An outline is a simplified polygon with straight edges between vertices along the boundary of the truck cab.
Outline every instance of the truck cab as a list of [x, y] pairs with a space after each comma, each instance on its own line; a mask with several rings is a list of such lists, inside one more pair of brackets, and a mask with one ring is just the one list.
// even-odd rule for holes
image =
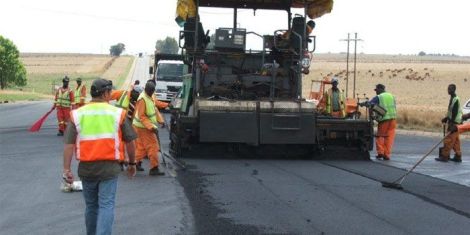
[[157, 97], [160, 101], [169, 102], [176, 96], [182, 86], [185, 65], [184, 65], [183, 61], [178, 61], [162, 60], [157, 63], [155, 75], [156, 81], [156, 93]]

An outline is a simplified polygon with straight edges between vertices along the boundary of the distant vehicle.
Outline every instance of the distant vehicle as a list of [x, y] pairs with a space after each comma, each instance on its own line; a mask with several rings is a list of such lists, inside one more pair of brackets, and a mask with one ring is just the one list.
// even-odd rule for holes
[[166, 102], [171, 102], [172, 99], [176, 97], [183, 84], [183, 75], [185, 75], [187, 71], [187, 67], [182, 60], [159, 60], [156, 65], [155, 73], [156, 85], [156, 93], [158, 100]]
[[465, 114], [470, 113], [470, 98], [465, 104], [463, 107], [463, 114]]
[[139, 53], [139, 57], [143, 57], [143, 53]]

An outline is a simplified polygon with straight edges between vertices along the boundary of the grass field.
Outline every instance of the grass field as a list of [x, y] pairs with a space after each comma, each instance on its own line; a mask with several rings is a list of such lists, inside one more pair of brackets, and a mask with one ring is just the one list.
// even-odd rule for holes
[[[449, 99], [447, 92], [447, 86], [452, 83], [457, 84], [457, 93], [465, 103], [470, 97], [470, 57], [437, 57], [370, 55], [358, 55], [356, 85], [356, 93], [361, 97], [365, 96], [371, 98], [375, 95], [374, 89], [376, 84], [381, 83], [386, 86], [386, 90], [394, 94], [397, 100], [397, 105], [399, 116], [398, 121], [401, 128], [414, 129], [437, 130], [441, 128], [440, 120], [445, 114]], [[337, 76], [340, 80], [340, 89], [346, 89], [346, 55], [338, 54], [320, 54], [314, 56], [310, 74], [304, 78], [303, 95], [307, 96], [310, 90], [312, 80], [319, 80], [326, 76]], [[353, 95], [353, 74], [349, 73], [349, 96]], [[350, 72], [354, 66], [350, 62]]]
[[112, 80], [117, 84], [122, 84], [130, 70], [134, 57], [128, 56], [123, 56], [115, 58], [105, 55], [83, 54], [43, 54], [27, 53], [21, 55], [21, 59], [25, 66], [27, 71], [28, 84], [24, 87], [18, 88], [13, 87], [7, 92], [0, 92], [0, 101], [31, 100], [35, 100], [43, 98], [50, 98], [54, 93], [54, 89], [62, 84], [61, 80], [66, 75], [71, 78], [70, 84], [73, 89], [76, 86], [75, 79], [81, 77], [88, 86], [92, 80], [101, 77]]

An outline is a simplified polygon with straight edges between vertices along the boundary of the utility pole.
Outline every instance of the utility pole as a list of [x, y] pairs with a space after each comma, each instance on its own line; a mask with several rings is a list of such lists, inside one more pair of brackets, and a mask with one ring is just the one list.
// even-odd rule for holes
[[346, 67], [347, 65], [346, 70], [346, 97], [348, 97], [348, 91], [349, 75], [349, 55], [350, 39], [350, 33], [348, 33], [348, 35], [347, 39], [343, 39], [339, 41], [346, 41], [347, 43], [347, 62]]
[[353, 98], [356, 98], [356, 93], [355, 95], [356, 87], [356, 77], [357, 71], [356, 73], [357, 54], [357, 42], [359, 41], [363, 41], [362, 39], [358, 39], [357, 33], [355, 33], [355, 38], [353, 39], [350, 38], [350, 33], [348, 33], [348, 37], [347, 39], [343, 39], [340, 41], [346, 41], [347, 43], [347, 56], [346, 81], [346, 97], [348, 97], [348, 92], [349, 72], [349, 50], [350, 42], [353, 41], [354, 41], [354, 68], [353, 87]]

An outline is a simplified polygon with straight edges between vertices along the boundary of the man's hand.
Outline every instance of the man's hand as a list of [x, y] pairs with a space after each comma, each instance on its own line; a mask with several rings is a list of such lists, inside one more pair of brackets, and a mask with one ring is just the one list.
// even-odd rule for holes
[[446, 117], [441, 120], [442, 123], [446, 123], [448, 121], [448, 117]]
[[160, 123], [161, 128], [165, 128], [166, 126], [164, 122], [162, 123]]
[[64, 170], [63, 173], [62, 178], [63, 176], [63, 178], [67, 183], [72, 184], [74, 180], [74, 177], [71, 171], [69, 170]]
[[132, 179], [136, 174], [136, 165], [128, 165], [127, 169], [128, 177]]

